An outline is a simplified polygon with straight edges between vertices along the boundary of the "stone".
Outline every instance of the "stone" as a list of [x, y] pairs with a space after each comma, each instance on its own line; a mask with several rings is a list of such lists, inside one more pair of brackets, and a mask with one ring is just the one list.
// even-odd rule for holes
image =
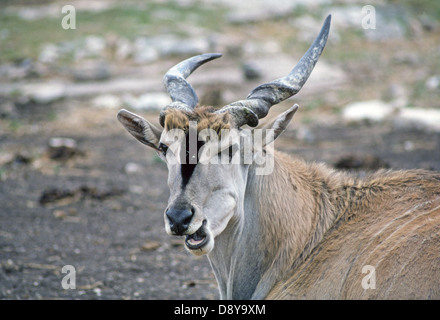
[[158, 60], [160, 56], [159, 52], [155, 45], [150, 38], [143, 37], [139, 37], [134, 40], [133, 47], [133, 54], [132, 52], [134, 62], [141, 64], [148, 63]]
[[262, 74], [261, 75], [261, 71], [258, 67], [258, 66], [251, 62], [246, 62], [242, 64], [242, 68], [243, 74], [246, 80], [257, 80], [261, 78]]
[[91, 35], [85, 38], [85, 42], [84, 45], [87, 52], [91, 55], [98, 55], [98, 56], [102, 54], [106, 47], [106, 40], [103, 38], [96, 36]]
[[72, 69], [73, 79], [80, 82], [87, 81], [100, 81], [108, 79], [111, 76], [110, 67], [108, 63], [104, 61], [96, 60], [87, 60], [83, 61]]
[[58, 82], [53, 81], [41, 84], [32, 86], [24, 89], [25, 94], [29, 99], [38, 104], [48, 104], [55, 101], [62, 99], [66, 96], [66, 89], [64, 84]]
[[128, 162], [124, 167], [124, 172], [128, 174], [137, 174], [141, 172], [142, 172], [142, 166], [136, 163], [132, 162]]
[[49, 44], [45, 44], [41, 50], [39, 55], [38, 60], [43, 63], [53, 63], [57, 61], [57, 60], [60, 56], [60, 51], [58, 47], [58, 46], [52, 43], [47, 43]]
[[18, 80], [28, 78], [32, 76], [37, 76], [35, 69], [34, 63], [31, 59], [27, 58], [18, 60], [13, 63], [11, 63], [0, 65], [0, 75], [12, 80]]
[[370, 121], [374, 122], [378, 122], [382, 121], [392, 114], [394, 110], [393, 106], [383, 101], [379, 100], [371, 100], [365, 101], [356, 102], [349, 104], [343, 108], [342, 112], [342, 116], [345, 121], [349, 122]]
[[108, 94], [104, 94], [94, 98], [91, 102], [92, 106], [96, 108], [109, 109], [113, 109], [120, 108], [122, 104], [122, 100], [118, 97], [114, 95]]
[[228, 22], [234, 24], [241, 24], [252, 23], [285, 17], [291, 15], [296, 7], [301, 1], [286, 1], [282, 0], [262, 1], [259, 0], [255, 1], [225, 1], [227, 5], [231, 6], [232, 10], [228, 13], [227, 18]]
[[123, 38], [117, 40], [115, 51], [115, 58], [118, 60], [125, 60], [129, 58], [133, 53], [133, 46], [131, 42], [127, 39]]
[[137, 97], [130, 95], [126, 95], [123, 97], [123, 101], [129, 108], [137, 110], [159, 110], [163, 108], [171, 102], [170, 98], [167, 94], [160, 92], [150, 93], [141, 95]]
[[17, 118], [19, 114], [16, 108], [14, 103], [11, 101], [0, 101], [0, 118], [7, 118], [11, 119], [13, 118]]
[[162, 36], [148, 37], [139, 37], [135, 39], [133, 46], [133, 58], [136, 63], [149, 63], [158, 60], [159, 58], [171, 56], [187, 56], [196, 55], [201, 53], [210, 51], [211, 44], [212, 40], [208, 37], [197, 36], [186, 38], [182, 38], [172, 35], [160, 35]]
[[50, 159], [63, 161], [67, 160], [80, 153], [77, 147], [77, 144], [75, 140], [70, 138], [54, 137], [49, 140], [48, 144], [48, 148], [47, 152]]
[[152, 251], [157, 249], [162, 245], [158, 242], [150, 240], [146, 240], [143, 244], [141, 248], [144, 251]]
[[432, 76], [426, 80], [426, 87], [430, 90], [435, 90], [440, 88], [440, 75], [436, 75]]
[[440, 132], [440, 110], [436, 109], [412, 108], [401, 108], [394, 121], [395, 125], [399, 127], [405, 126], [414, 127], [424, 130], [434, 132]]

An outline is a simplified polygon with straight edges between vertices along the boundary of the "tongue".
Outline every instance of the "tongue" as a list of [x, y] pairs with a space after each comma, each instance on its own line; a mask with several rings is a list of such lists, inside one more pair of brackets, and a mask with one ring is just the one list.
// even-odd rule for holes
[[190, 236], [188, 240], [189, 243], [193, 245], [197, 245], [203, 242], [203, 241], [205, 237], [197, 232], [196, 233]]
[[188, 236], [187, 242], [192, 245], [197, 245], [202, 243], [205, 239], [205, 235], [199, 230], [192, 235]]
[[192, 245], [197, 245], [203, 242], [204, 238], [203, 238], [199, 240], [194, 238], [190, 238], [189, 240], [188, 238], [188, 242]]

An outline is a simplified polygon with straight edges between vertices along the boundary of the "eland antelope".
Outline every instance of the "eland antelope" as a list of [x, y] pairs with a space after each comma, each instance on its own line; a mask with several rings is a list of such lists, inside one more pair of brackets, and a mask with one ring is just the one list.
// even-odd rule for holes
[[[398, 299], [403, 298], [440, 299], [440, 173], [421, 170], [393, 171], [382, 170], [364, 177], [359, 177], [346, 172], [339, 172], [323, 164], [309, 163], [297, 158], [274, 151], [272, 142], [283, 132], [297, 110], [297, 105], [280, 114], [256, 145], [257, 129], [251, 130], [242, 126], [256, 127], [260, 119], [266, 116], [270, 107], [296, 94], [306, 82], [325, 46], [330, 26], [330, 15], [311, 47], [287, 76], [256, 87], [246, 98], [218, 109], [199, 106], [196, 93], [186, 79], [196, 68], [209, 61], [220, 57], [220, 54], [204, 54], [187, 59], [170, 69], [164, 77], [164, 84], [172, 99], [171, 103], [160, 112], [159, 121], [163, 129], [128, 111], [122, 109], [118, 114], [118, 119], [131, 134], [142, 143], [155, 149], [168, 166], [170, 195], [164, 215], [166, 233], [185, 237], [184, 243], [187, 250], [196, 255], [207, 255], [219, 286], [221, 299]], [[262, 167], [270, 162], [268, 171]]]

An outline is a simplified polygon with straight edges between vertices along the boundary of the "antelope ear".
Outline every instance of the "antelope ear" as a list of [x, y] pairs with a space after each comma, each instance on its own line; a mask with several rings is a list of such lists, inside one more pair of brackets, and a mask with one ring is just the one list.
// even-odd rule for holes
[[270, 130], [265, 130], [265, 137], [263, 140], [264, 146], [265, 146], [271, 143], [278, 138], [282, 132], [284, 132], [291, 120], [292, 120], [293, 116], [298, 109], [300, 107], [296, 104], [278, 116], [272, 124], [268, 129]]
[[133, 135], [137, 140], [146, 145], [160, 151], [159, 147], [159, 143], [162, 131], [156, 127], [140, 116], [123, 109], [118, 112], [117, 117], [118, 119], [131, 135]]

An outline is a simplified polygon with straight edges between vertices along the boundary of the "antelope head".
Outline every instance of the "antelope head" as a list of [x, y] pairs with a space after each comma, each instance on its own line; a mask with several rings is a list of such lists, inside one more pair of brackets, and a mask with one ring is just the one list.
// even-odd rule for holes
[[164, 76], [164, 84], [173, 102], [160, 111], [159, 122], [162, 128], [158, 128], [143, 118], [126, 110], [119, 111], [118, 118], [125, 128], [140, 142], [156, 150], [158, 154], [167, 164], [170, 193], [169, 201], [164, 213], [165, 227], [168, 234], [173, 235], [185, 236], [185, 247], [192, 253], [198, 255], [209, 253], [214, 247], [215, 239], [225, 230], [228, 225], [239, 224], [245, 211], [245, 198], [249, 169], [257, 163], [261, 163], [266, 152], [265, 148], [282, 133], [299, 107], [295, 105], [279, 116], [271, 126], [271, 134], [266, 135], [259, 146], [255, 146], [255, 132], [242, 126], [256, 127], [261, 119], [267, 115], [271, 106], [279, 103], [296, 94], [306, 82], [321, 54], [327, 41], [331, 17], [328, 16], [319, 34], [311, 46], [290, 73], [284, 77], [258, 86], [243, 100], [234, 102], [219, 109], [198, 106], [198, 99], [193, 87], [185, 80], [195, 69], [207, 62], [220, 57], [218, 53], [202, 54], [183, 61], [170, 69]]

